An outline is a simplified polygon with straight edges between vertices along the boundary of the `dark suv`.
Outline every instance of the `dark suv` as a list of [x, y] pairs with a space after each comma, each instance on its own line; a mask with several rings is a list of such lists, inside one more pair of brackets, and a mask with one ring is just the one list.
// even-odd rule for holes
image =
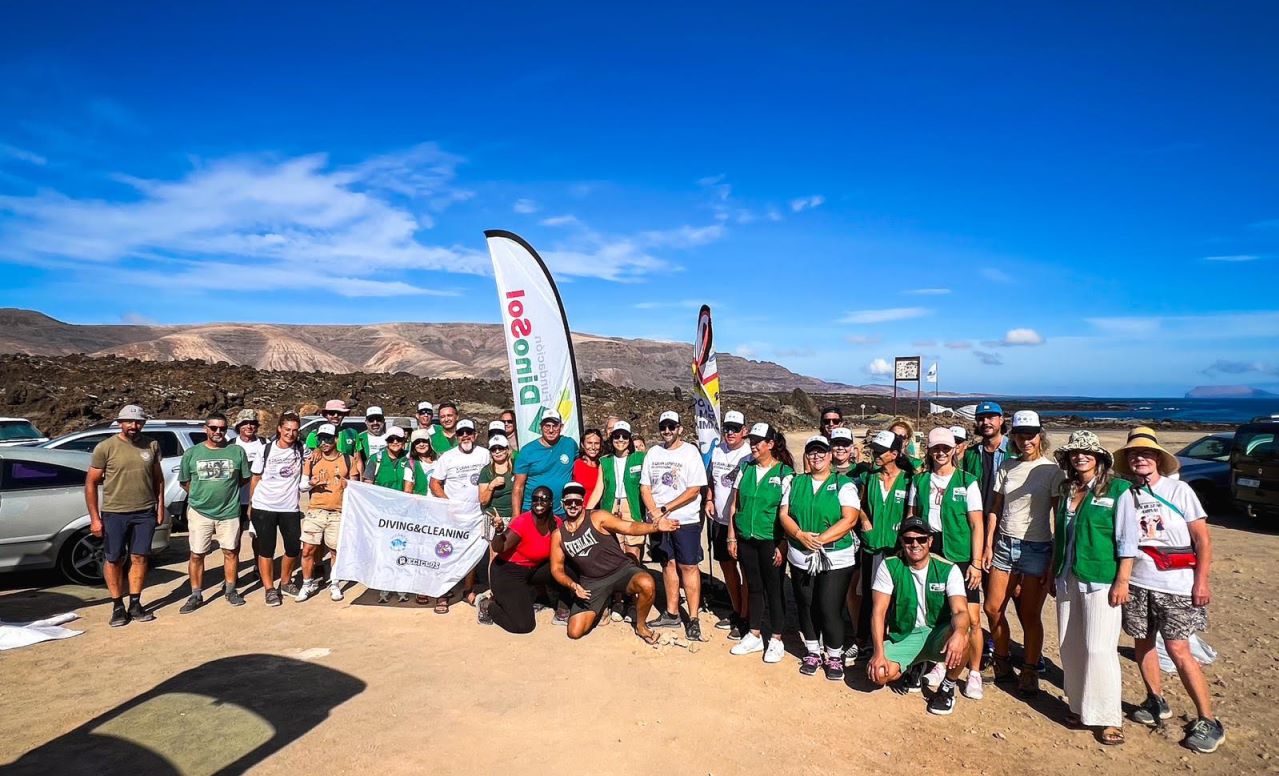
[[1267, 417], [1255, 418], [1252, 422], [1239, 427], [1236, 432], [1230, 454], [1231, 480], [1231, 492], [1239, 509], [1251, 516], [1279, 517], [1279, 414]]

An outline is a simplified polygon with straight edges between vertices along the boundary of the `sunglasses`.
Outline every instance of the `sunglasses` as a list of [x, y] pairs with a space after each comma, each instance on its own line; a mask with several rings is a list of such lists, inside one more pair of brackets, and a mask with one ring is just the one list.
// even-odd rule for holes
[[222, 425], [217, 426], [211, 425], [206, 425], [207, 429], [212, 432], [217, 432], [219, 431], [224, 432], [228, 430], [228, 426]]
[[339, 411], [326, 411], [322, 414], [327, 417], [334, 416], [340, 416], [344, 414]]
[[679, 425], [673, 422], [667, 421], [660, 423], [658, 427], [660, 431], [671, 431], [675, 430]]
[[547, 496], [535, 496], [530, 499], [534, 502], [550, 502], [552, 501], [551, 497]]
[[476, 435], [476, 431], [472, 429], [460, 429], [456, 432], [458, 436], [472, 436]]
[[388, 444], [395, 443], [403, 444], [405, 442], [404, 438], [400, 437], [391, 437], [386, 440]]
[[822, 457], [829, 454], [830, 451], [826, 449], [817, 448], [806, 451], [806, 456], [811, 457]]
[[934, 454], [940, 453], [944, 454], [948, 454], [952, 452], [954, 448], [949, 446], [942, 445], [939, 445], [932, 447], [930, 452]]
[[503, 451], [508, 450], [508, 446], [498, 445], [490, 445], [489, 449], [494, 452], [499, 451]]
[[335, 437], [331, 435], [317, 435], [317, 441], [322, 444], [325, 443], [330, 443], [335, 441]]
[[827, 418], [823, 418], [822, 421], [823, 425], [835, 425], [841, 422], [842, 418], [833, 418], [829, 417]]
[[563, 499], [562, 504], [566, 507], [573, 506], [578, 507], [582, 506], [585, 502], [581, 499]]
[[430, 440], [420, 439], [413, 442], [413, 446], [422, 445], [428, 445]]
[[627, 441], [631, 439], [631, 434], [628, 432], [621, 431], [617, 432], [614, 432], [611, 438], [614, 441]]
[[932, 539], [930, 537], [916, 536], [904, 536], [900, 538], [903, 545], [921, 545], [929, 543]]
[[734, 424], [725, 424], [723, 428], [724, 428], [725, 433], [732, 433], [734, 434], [742, 432], [743, 428], [742, 426]]

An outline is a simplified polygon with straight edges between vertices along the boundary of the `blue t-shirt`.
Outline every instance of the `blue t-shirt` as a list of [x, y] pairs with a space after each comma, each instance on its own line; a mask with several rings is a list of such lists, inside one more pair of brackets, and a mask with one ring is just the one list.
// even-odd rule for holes
[[553, 497], [553, 511], [557, 514], [562, 514], [560, 503], [561, 489], [572, 479], [573, 465], [578, 453], [578, 445], [572, 438], [561, 436], [553, 446], [548, 447], [541, 438], [521, 448], [514, 465], [515, 473], [527, 475], [521, 512], [531, 510], [532, 490], [543, 485], [551, 489]]

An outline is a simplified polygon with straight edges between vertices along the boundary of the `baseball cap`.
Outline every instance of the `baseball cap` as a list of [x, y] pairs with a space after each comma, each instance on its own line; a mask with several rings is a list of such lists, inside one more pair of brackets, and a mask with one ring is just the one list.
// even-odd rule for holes
[[425, 440], [429, 442], [431, 438], [431, 433], [425, 429], [415, 429], [410, 436], [410, 442], [415, 443], [418, 441]]
[[957, 441], [957, 443], [966, 440], [968, 436], [967, 430], [962, 426], [957, 425], [949, 427], [949, 430]]
[[668, 410], [661, 413], [659, 417], [659, 423], [670, 421], [680, 424], [680, 420], [679, 414], [674, 411]]
[[544, 411], [540, 420], [540, 424], [548, 422], [562, 423], [562, 419], [559, 413], [554, 409], [548, 409]]
[[385, 430], [384, 438], [389, 439], [393, 437], [397, 437], [401, 439], [405, 439], [408, 436], [404, 429], [396, 425], [392, 425]]
[[503, 434], [493, 434], [488, 440], [487, 447], [491, 449], [500, 447], [509, 449], [509, 443], [506, 436]]
[[337, 429], [335, 425], [330, 423], [324, 423], [319, 426], [316, 431], [317, 437], [323, 436], [336, 437]]
[[927, 439], [927, 447], [931, 449], [933, 446], [943, 445], [949, 447], [954, 447], [956, 443], [953, 433], [947, 428], [938, 427], [930, 430]]
[[887, 430], [881, 430], [870, 439], [869, 444], [878, 455], [891, 450], [900, 450], [901, 441], [899, 437]]
[[908, 532], [921, 533], [927, 535], [933, 533], [927, 523], [916, 517], [904, 519], [900, 524], [897, 531], [899, 537]]
[[369, 406], [365, 412], [365, 417], [384, 417], [384, 412], [380, 406]]
[[260, 423], [256, 412], [251, 409], [243, 409], [236, 417], [236, 419], [234, 427], [238, 429], [242, 424], [249, 423]]
[[143, 409], [137, 405], [126, 405], [120, 409], [117, 415], [117, 420], [125, 420], [144, 421], [148, 419]]
[[584, 498], [586, 493], [585, 485], [572, 481], [570, 481], [563, 486], [561, 493], [561, 499], [565, 498], [572, 495], [577, 495]]
[[828, 451], [832, 445], [825, 435], [815, 435], [810, 437], [806, 440], [804, 449], [806, 453], [811, 448], [817, 447]]
[[851, 430], [844, 427], [837, 427], [831, 431], [829, 438], [832, 445], [842, 441], [851, 444], [854, 438]]
[[623, 432], [630, 434], [632, 431], [630, 424], [625, 421], [619, 421], [613, 426], [612, 434], [615, 435], [619, 432]]
[[723, 425], [734, 424], [744, 427], [745, 423], [744, 415], [739, 411], [728, 411], [723, 418]]
[[976, 407], [975, 416], [978, 417], [985, 415], [1003, 415], [1002, 407], [996, 402], [988, 401], [983, 401]]
[[1039, 416], [1035, 411], [1026, 410], [1018, 411], [1013, 414], [1012, 427], [1012, 432], [1038, 433], [1042, 428]]
[[487, 429], [488, 433], [493, 434], [495, 431], [504, 434], [505, 432], [505, 425], [503, 421], [499, 420], [494, 420], [489, 422]]
[[465, 430], [475, 431], [475, 423], [470, 419], [463, 419], [458, 421], [455, 427], [455, 431], [458, 432]]
[[343, 400], [337, 399], [326, 401], [324, 409], [325, 412], [334, 412], [349, 413], [349, 409]]
[[749, 438], [770, 439], [775, 438], [775, 433], [772, 427], [766, 423], [760, 422], [751, 426], [748, 435]]
[[420, 413], [425, 412], [434, 413], [434, 407], [432, 403], [428, 401], [422, 401], [417, 404], [417, 411]]

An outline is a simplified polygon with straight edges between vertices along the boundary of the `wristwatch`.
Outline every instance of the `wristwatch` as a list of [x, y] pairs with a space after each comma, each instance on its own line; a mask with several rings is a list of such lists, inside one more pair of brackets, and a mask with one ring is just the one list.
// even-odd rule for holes
[[664, 506], [660, 507], [660, 512], [662, 516], [663, 516], [667, 515], [669, 511], [667, 506], [663, 505]]

